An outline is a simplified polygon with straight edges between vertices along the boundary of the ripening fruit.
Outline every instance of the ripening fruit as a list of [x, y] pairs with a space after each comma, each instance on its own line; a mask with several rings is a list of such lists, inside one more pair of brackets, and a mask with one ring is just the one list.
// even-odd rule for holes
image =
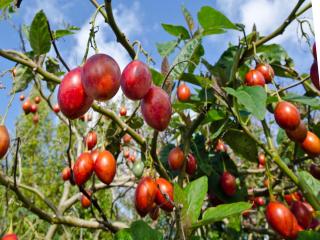
[[274, 113], [275, 119], [278, 125], [282, 128], [286, 130], [293, 130], [297, 128], [300, 124], [300, 114], [298, 110], [294, 105], [290, 103], [285, 101], [280, 101], [276, 106]]
[[301, 144], [302, 149], [310, 156], [312, 157], [316, 157], [316, 156], [320, 155], [320, 140], [317, 135], [309, 131], [308, 131], [305, 139]]
[[91, 151], [91, 155], [94, 163], [95, 163], [97, 159], [100, 152], [98, 152], [100, 151], [96, 149], [96, 150]]
[[192, 175], [196, 172], [197, 166], [197, 161], [193, 154], [189, 153], [187, 158], [186, 173], [190, 175]]
[[168, 158], [168, 163], [170, 168], [175, 171], [178, 170], [180, 170], [182, 168], [184, 160], [184, 154], [182, 150], [178, 147], [174, 147], [169, 153]]
[[[84, 208], [89, 208], [91, 205], [91, 200], [87, 198], [84, 194], [81, 194], [81, 206]], [[87, 191], [87, 192], [90, 197], [92, 193], [90, 192], [92, 191]]]
[[133, 161], [134, 163], [132, 167], [132, 171], [134, 175], [136, 178], [140, 178], [143, 174], [144, 170], [144, 163], [141, 161]]
[[7, 129], [6, 126], [2, 125], [0, 125], [0, 159], [4, 157], [6, 154], [9, 148], [10, 144], [10, 137]]
[[299, 230], [298, 223], [295, 217], [287, 207], [283, 204], [279, 202], [273, 201], [268, 204], [266, 208], [266, 218], [271, 227], [278, 233], [285, 238], [295, 238], [297, 235]]
[[79, 156], [74, 165], [73, 170], [74, 176], [74, 180], [77, 185], [83, 185], [91, 176], [93, 172], [94, 168], [94, 163], [91, 154], [88, 152], [84, 152]]
[[298, 192], [292, 192], [294, 193], [286, 194], [285, 193], [284, 198], [286, 202], [290, 207], [292, 203], [296, 201], [301, 201], [302, 199], [302, 195]]
[[121, 72], [119, 67], [116, 61], [111, 57], [105, 54], [96, 54], [88, 58], [82, 69], [82, 82], [86, 93], [91, 97], [96, 100], [101, 101], [105, 101], [110, 99], [115, 96], [118, 91], [120, 87], [120, 80]]
[[61, 176], [63, 180], [63, 181], [67, 181], [70, 180], [71, 174], [71, 169], [69, 167], [65, 167], [62, 172], [61, 175]]
[[295, 216], [300, 226], [301, 226], [305, 229], [307, 229], [310, 225], [312, 221], [313, 216], [311, 211], [300, 201], [297, 201], [293, 202], [291, 207], [291, 211]]
[[319, 180], [320, 180], [320, 166], [316, 165], [317, 164], [312, 163], [310, 167], [310, 174], [315, 178]]
[[39, 115], [37, 114], [36, 113], [33, 117], [33, 123], [36, 124], [39, 122]]
[[224, 172], [220, 178], [220, 185], [223, 191], [226, 195], [231, 197], [235, 195], [237, 188], [236, 179], [232, 174], [228, 172]]
[[101, 152], [100, 152], [94, 164], [94, 169], [95, 173], [101, 182], [102, 182], [108, 185], [109, 184], [112, 182], [115, 176], [116, 172], [116, 168], [117, 166], [116, 161], [114, 157], [109, 151], [105, 150]]
[[215, 147], [215, 152], [219, 153], [220, 152], [227, 152], [227, 148], [223, 141], [224, 140], [219, 139], [218, 140]]
[[317, 60], [317, 56], [316, 43], [315, 44], [314, 42], [312, 51], [314, 59]]
[[265, 154], [263, 153], [259, 153], [258, 158], [259, 165], [265, 166], [266, 161]]
[[88, 111], [91, 106], [93, 102], [93, 98], [89, 97], [86, 93], [81, 80], [81, 68], [77, 67], [66, 74], [63, 79], [59, 87], [58, 94], [58, 102], [60, 109], [65, 116], [70, 119], [75, 119], [80, 117]]
[[126, 116], [127, 112], [127, 109], [125, 107], [121, 107], [120, 110], [120, 116]]
[[129, 159], [127, 159], [131, 162], [135, 162], [136, 158], [135, 155], [130, 155]]
[[310, 77], [314, 86], [319, 90], [320, 90], [320, 86], [319, 77], [318, 68], [317, 61], [314, 61], [312, 65], [311, 64], [310, 73]]
[[255, 70], [259, 71], [263, 76], [265, 80], [265, 83], [271, 83], [273, 79], [275, 74], [274, 75], [274, 71], [272, 67], [268, 64], [261, 64], [257, 65]]
[[262, 86], [262, 88], [265, 84], [265, 80], [263, 74], [256, 70], [250, 70], [245, 76], [245, 85], [250, 86]]
[[151, 86], [152, 80], [152, 76], [148, 67], [146, 64], [138, 60], [133, 60], [135, 61], [130, 62], [125, 68], [122, 73], [120, 82], [122, 91], [126, 97], [132, 100], [139, 100], [143, 98], [148, 92]]
[[154, 221], [156, 221], [158, 219], [160, 212], [160, 210], [158, 206], [154, 203], [152, 208], [150, 212], [149, 213], [150, 218]]
[[129, 144], [132, 138], [130, 135], [126, 133], [123, 137], [123, 140], [124, 144]]
[[12, 233], [8, 233], [4, 235], [1, 240], [18, 240], [18, 238], [16, 234]]
[[258, 205], [256, 206], [261, 206], [265, 205], [265, 201], [263, 197], [255, 197], [254, 200], [254, 204]]
[[268, 188], [269, 186], [269, 179], [267, 178], [265, 179], [264, 179], [263, 183], [264, 187]]
[[305, 139], [307, 135], [307, 129], [305, 125], [301, 120], [300, 123], [298, 127], [296, 129], [292, 130], [286, 130], [286, 133], [289, 139], [296, 142], [303, 142]]
[[42, 99], [38, 96], [36, 96], [34, 100], [36, 104], [39, 104], [41, 100]]
[[155, 199], [156, 198], [157, 186], [153, 179], [150, 177], [143, 177], [139, 182], [135, 192], [135, 207], [138, 213], [141, 217], [145, 216], [152, 210]]
[[25, 113], [25, 114], [29, 114], [31, 110], [31, 101], [28, 99], [23, 103], [22, 108]]
[[191, 95], [190, 88], [184, 83], [180, 84], [180, 85], [177, 90], [177, 96], [179, 101], [187, 101], [189, 100]]
[[36, 113], [38, 109], [37, 105], [35, 104], [31, 104], [30, 111], [32, 113]]
[[159, 131], [163, 131], [168, 127], [171, 117], [172, 111], [170, 99], [167, 93], [161, 88], [156, 86], [152, 86], [146, 95], [143, 99], [141, 103], [141, 109], [143, 117], [147, 124], [151, 127]]
[[59, 113], [60, 112], [60, 108], [58, 104], [56, 104], [53, 106], [53, 110], [55, 113]]
[[21, 100], [19, 101], [24, 101], [25, 97], [24, 95], [20, 95], [19, 99]]
[[129, 158], [130, 154], [129, 151], [125, 151], [123, 155], [126, 159]]
[[[174, 206], [172, 205], [170, 201], [173, 201], [173, 185], [165, 179], [163, 178], [158, 178], [156, 181], [157, 189], [155, 201], [160, 207], [162, 209], [168, 212], [170, 212], [172, 211]], [[170, 200], [169, 202], [165, 196], [166, 195]]]
[[90, 131], [85, 138], [85, 144], [88, 150], [91, 150], [96, 146], [97, 142], [97, 135], [95, 131]]

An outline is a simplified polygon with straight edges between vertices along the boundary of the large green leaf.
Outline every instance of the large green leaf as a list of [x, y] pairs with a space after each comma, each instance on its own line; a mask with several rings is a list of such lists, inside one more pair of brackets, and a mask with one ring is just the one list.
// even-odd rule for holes
[[191, 40], [182, 48], [182, 49], [178, 55], [175, 59], [172, 65], [175, 66], [172, 72], [171, 73], [171, 77], [172, 75], [173, 79], [181, 79], [181, 77], [186, 68], [191, 64], [190, 61], [192, 58], [198, 47], [201, 43], [201, 38], [196, 38]]
[[179, 41], [177, 40], [172, 40], [174, 41], [170, 41], [163, 43], [156, 43], [156, 46], [158, 51], [160, 55], [160, 56], [164, 57], [170, 55], [178, 45], [179, 43]]
[[320, 239], [320, 233], [315, 231], [310, 231], [311, 230], [307, 231], [301, 231], [298, 233], [298, 237], [297, 240], [313, 240]]
[[204, 199], [208, 190], [208, 180], [207, 176], [203, 176], [203, 177], [197, 179], [188, 184], [186, 188], [184, 190], [186, 193], [188, 206], [184, 207], [183, 210], [191, 221], [191, 223], [195, 223], [198, 220], [201, 210]]
[[254, 140], [251, 139], [247, 134], [242, 131], [234, 129], [229, 129], [223, 138], [228, 145], [232, 148], [236, 155], [244, 159], [244, 160], [248, 160], [256, 163], [258, 154], [257, 145]]
[[186, 215], [186, 211], [182, 210], [188, 208], [187, 195], [183, 189], [176, 183], [174, 183], [174, 202], [177, 204], [181, 205], [183, 207], [181, 212], [181, 218], [182, 222], [186, 222], [188, 218], [187, 213]]
[[202, 76], [191, 74], [193, 73], [183, 73], [181, 77], [182, 80], [186, 82], [188, 82], [192, 84], [197, 85], [203, 88], [208, 88], [212, 85], [212, 81], [208, 78]]
[[236, 25], [235, 25], [225, 16], [220, 12], [209, 6], [205, 6], [201, 8], [201, 9], [198, 13], [198, 20], [202, 27], [204, 31], [203, 30], [203, 35], [215, 34], [219, 34], [224, 33], [226, 29], [237, 29]]
[[182, 5], [182, 11], [185, 19], [187, 23], [188, 27], [191, 30], [189, 31], [193, 31], [195, 23], [194, 25], [194, 21], [190, 13], [185, 7], [185, 6]]
[[152, 79], [154, 84], [158, 86], [162, 86], [160, 85], [162, 84], [164, 80], [164, 76], [159, 72], [156, 70], [152, 68], [149, 68], [152, 75]]
[[320, 197], [320, 181], [315, 178], [309, 173], [305, 171], [300, 171], [299, 173], [299, 177], [307, 184], [312, 191], [315, 196]]
[[247, 111], [251, 113], [257, 118], [260, 120], [263, 120], [265, 116], [266, 111], [266, 107], [267, 95], [263, 87], [257, 86], [244, 86], [246, 87], [241, 87], [236, 90], [235, 90], [231, 88], [225, 88], [225, 89], [227, 93], [236, 97], [239, 104], [243, 105]]
[[132, 223], [129, 229], [124, 229], [120, 231], [115, 235], [115, 239], [118, 240], [162, 240], [163, 238], [162, 234], [156, 230], [152, 229], [148, 224], [141, 220]]
[[204, 225], [211, 224], [215, 222], [223, 220], [223, 219], [234, 215], [239, 214], [239, 215], [244, 211], [251, 208], [251, 204], [246, 202], [236, 202], [238, 203], [224, 204], [220, 205], [216, 207], [212, 207], [207, 209], [204, 213], [202, 219], [196, 223], [191, 226], [194, 228], [199, 227]]
[[180, 38], [185, 40], [190, 38], [190, 36], [187, 29], [185, 27], [177, 25], [166, 24], [162, 24], [162, 26], [166, 32], [167, 32], [172, 35]]
[[24, 90], [28, 87], [29, 82], [34, 78], [34, 75], [31, 69], [23, 65], [19, 64], [18, 64], [15, 69], [16, 69], [16, 74], [14, 78], [13, 85], [11, 92], [11, 94], [20, 92]]
[[282, 99], [288, 101], [293, 102], [302, 103], [300, 104], [308, 105], [312, 107], [319, 108], [320, 104], [320, 99], [312, 97], [298, 95], [293, 93], [289, 93], [281, 98], [284, 98]]
[[48, 28], [47, 22], [47, 18], [43, 11], [41, 9], [35, 16], [31, 24], [30, 29], [29, 36], [30, 40], [30, 44], [35, 54], [35, 55], [39, 55], [44, 54], [50, 51], [51, 43], [50, 34]]

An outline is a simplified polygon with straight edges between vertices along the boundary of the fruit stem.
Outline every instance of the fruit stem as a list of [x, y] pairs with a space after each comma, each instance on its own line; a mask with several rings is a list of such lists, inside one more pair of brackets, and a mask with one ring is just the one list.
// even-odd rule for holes
[[279, 90], [275, 83], [274, 79], [272, 79], [272, 83], [276, 90], [276, 94], [279, 102], [283, 101], [282, 100], [282, 99], [279, 94]]

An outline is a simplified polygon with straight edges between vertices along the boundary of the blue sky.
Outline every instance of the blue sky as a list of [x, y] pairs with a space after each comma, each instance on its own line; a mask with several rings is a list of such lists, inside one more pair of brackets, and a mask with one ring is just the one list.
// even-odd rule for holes
[[[156, 68], [159, 68], [161, 60], [156, 48], [156, 43], [174, 39], [162, 29], [161, 23], [167, 23], [179, 25], [185, 25], [183, 16], [181, 12], [181, 5], [185, 5], [196, 20], [197, 12], [205, 5], [212, 6], [225, 14], [231, 21], [244, 23], [250, 32], [254, 22], [262, 35], [270, 33], [281, 24], [293, 7], [296, 1], [288, 0], [217, 0], [213, 1], [205, 0], [167, 0], [157, 1], [143, 0], [137, 1], [117, 0], [113, 3], [116, 20], [131, 41], [139, 40], [156, 61]], [[45, 11], [53, 29], [61, 28], [65, 22], [82, 28], [76, 35], [66, 37], [58, 42], [58, 46], [64, 58], [70, 66], [74, 67], [80, 63], [85, 49], [84, 47], [87, 40], [90, 19], [95, 9], [91, 4], [89, 0], [85, 1], [73, 0], [68, 1], [62, 0], [52, 0], [48, 1], [38, 0], [24, 0], [21, 7], [11, 20], [14, 24], [18, 25], [23, 23], [29, 25], [35, 13], [41, 9]], [[282, 44], [296, 63], [296, 67], [299, 72], [308, 72], [313, 60], [307, 44], [297, 36], [297, 24], [295, 23], [281, 36], [272, 41]], [[100, 17], [97, 21], [100, 26], [100, 30], [97, 36], [99, 50], [112, 56], [118, 61], [121, 69], [131, 60], [120, 44], [116, 43], [114, 36]], [[241, 34], [233, 31], [226, 34], [207, 37], [204, 41], [207, 59], [214, 63], [226, 48], [229, 42], [236, 43], [238, 38]], [[14, 49], [19, 50], [19, 39], [17, 33], [7, 21], [0, 21], [0, 49]], [[7, 87], [7, 91], [0, 90], [0, 113], [2, 116], [9, 99], [8, 94], [12, 80], [8, 75], [0, 80]], [[6, 123], [12, 133], [14, 120], [21, 112], [21, 103], [17, 94]], [[1, 72], [13, 66], [11, 62], [0, 58], [0, 68]], [[302, 16], [311, 20], [312, 14], [310, 10]], [[27, 91], [23, 94], [28, 95]], [[52, 55], [56, 55], [51, 51]]]

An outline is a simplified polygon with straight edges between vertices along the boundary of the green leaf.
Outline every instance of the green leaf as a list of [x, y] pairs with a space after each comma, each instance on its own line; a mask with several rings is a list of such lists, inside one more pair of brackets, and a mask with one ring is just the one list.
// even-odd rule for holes
[[132, 223], [129, 229], [124, 229], [120, 231], [115, 235], [115, 239], [118, 240], [163, 240], [163, 237], [161, 233], [156, 230], [152, 229], [148, 224], [141, 220]]
[[158, 51], [160, 55], [160, 56], [164, 57], [170, 55], [172, 52], [173, 54], [174, 49], [178, 46], [179, 42], [178, 40], [172, 40], [174, 41], [170, 41], [163, 43], [156, 43], [156, 46]]
[[132, 127], [134, 129], [138, 129], [142, 127], [144, 122], [142, 118], [138, 116], [134, 116], [130, 121], [130, 125], [129, 123], [130, 127]]
[[167, 32], [172, 35], [180, 38], [184, 40], [189, 39], [190, 37], [188, 30], [185, 27], [178, 25], [162, 24], [162, 26], [166, 32]]
[[178, 55], [175, 59], [172, 65], [175, 66], [172, 72], [171, 73], [171, 77], [172, 75], [173, 79], [180, 79], [182, 75], [185, 70], [191, 63], [189, 62], [192, 58], [197, 48], [201, 43], [201, 38], [196, 38], [191, 40], [182, 48], [182, 49]]
[[65, 36], [72, 35], [76, 33], [75, 31], [76, 31], [80, 30], [80, 28], [73, 26], [69, 26], [65, 29], [59, 29], [53, 32], [53, 35], [54, 39], [58, 39], [63, 37]]
[[313, 177], [309, 172], [303, 171], [299, 171], [299, 176], [310, 188], [315, 196], [320, 197], [320, 181]]
[[191, 73], [193, 73], [197, 66], [199, 65], [201, 57], [204, 56], [205, 51], [203, 46], [201, 43], [195, 50], [193, 55], [192, 56], [190, 60], [192, 63], [193, 64], [189, 64], [188, 68], [188, 72]]
[[220, 120], [225, 118], [225, 112], [224, 112], [220, 110], [212, 109], [207, 113], [206, 120], [205, 118], [204, 123], [212, 122]]
[[208, 190], [208, 180], [207, 176], [203, 176], [203, 177], [197, 179], [188, 184], [184, 191], [186, 193], [187, 197], [187, 206], [184, 206], [182, 210], [187, 215], [189, 220], [191, 220], [191, 223], [195, 223], [198, 219], [200, 214], [203, 202]]
[[303, 96], [292, 93], [288, 93], [287, 95], [282, 97], [283, 99], [287, 101], [300, 103], [305, 105], [309, 105], [309, 106], [318, 108], [320, 105], [320, 99], [312, 97]]
[[152, 68], [149, 68], [150, 71], [152, 75], [152, 79], [154, 84], [158, 86], [162, 86], [160, 85], [162, 84], [164, 80], [164, 76], [159, 72], [156, 70]]
[[216, 207], [212, 207], [207, 209], [204, 213], [202, 219], [196, 223], [192, 225], [193, 229], [204, 225], [211, 224], [215, 222], [223, 220], [225, 218], [232, 216], [236, 214], [240, 214], [244, 211], [251, 208], [251, 204], [246, 202], [236, 202], [238, 203], [224, 204], [220, 205]]
[[201, 87], [204, 88], [208, 88], [212, 85], [212, 81], [208, 78], [202, 76], [191, 74], [193, 73], [183, 73], [181, 77], [182, 80]]
[[[184, 208], [186, 207], [187, 209], [188, 204], [187, 199], [187, 195], [183, 189], [176, 183], [174, 183], [174, 198], [173, 198], [175, 203], [180, 204]], [[181, 218], [183, 222], [187, 222], [186, 221], [188, 218], [185, 211], [182, 210], [181, 214]]]
[[182, 11], [185, 19], [187, 23], [188, 27], [191, 30], [189, 31], [193, 31], [194, 27], [194, 21], [190, 13], [185, 7], [185, 6], [182, 5]]
[[11, 5], [9, 4], [11, 4], [13, 0], [0, 0], [0, 9], [3, 9], [9, 6]]
[[40, 10], [35, 16], [31, 24], [30, 29], [29, 37], [30, 39], [30, 44], [32, 48], [34, 51], [35, 55], [39, 55], [44, 54], [50, 51], [51, 43], [50, 34], [48, 30], [47, 19], [46, 15], [44, 14], [43, 10]]
[[263, 120], [265, 116], [266, 110], [266, 105], [267, 95], [263, 87], [257, 86], [244, 86], [246, 87], [241, 87], [236, 90], [229, 88], [225, 88], [225, 89], [227, 93], [236, 97], [239, 104], [243, 105], [247, 111], [251, 113], [257, 118], [260, 120]]
[[250, 160], [248, 161], [256, 162], [258, 153], [257, 146], [256, 142], [250, 138], [247, 134], [239, 130], [231, 129], [229, 129], [223, 138], [225, 141], [232, 149], [235, 153], [237, 155], [245, 160]]
[[297, 240], [313, 240], [320, 239], [320, 234], [319, 232], [311, 231], [301, 231], [298, 233], [298, 237]]
[[30, 82], [34, 77], [34, 75], [31, 69], [23, 65], [19, 64], [16, 67], [16, 76], [14, 77], [13, 86], [11, 92], [11, 94], [17, 93], [22, 91], [25, 90]]
[[203, 30], [203, 35], [215, 34], [219, 34], [224, 33], [226, 29], [238, 29], [229, 19], [220, 12], [209, 6], [205, 6], [201, 8], [201, 9], [198, 13], [198, 20], [204, 31]]

